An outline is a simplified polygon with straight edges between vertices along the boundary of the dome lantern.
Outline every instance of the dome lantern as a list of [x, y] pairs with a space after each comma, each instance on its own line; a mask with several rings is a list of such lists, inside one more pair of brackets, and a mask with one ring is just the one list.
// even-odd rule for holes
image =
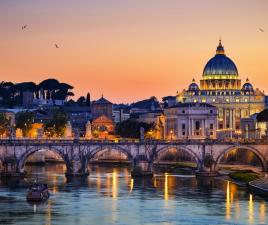
[[199, 90], [199, 86], [195, 83], [195, 79], [193, 77], [192, 82], [189, 86], [188, 89], [190, 91], [198, 91]]
[[216, 54], [221, 54], [225, 55], [224, 47], [222, 46], [221, 39], [219, 39], [219, 44], [216, 50]]
[[253, 85], [250, 83], [248, 77], [246, 80], [246, 83], [243, 85], [242, 90], [245, 91], [253, 91]]

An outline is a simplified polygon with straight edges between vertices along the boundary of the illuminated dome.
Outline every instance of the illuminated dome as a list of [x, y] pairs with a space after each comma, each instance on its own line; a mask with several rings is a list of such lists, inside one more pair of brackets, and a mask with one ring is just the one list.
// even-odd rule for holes
[[245, 84], [243, 85], [242, 90], [247, 91], [252, 91], [253, 89], [253, 87], [251, 83], [250, 84], [248, 79], [247, 79]]
[[193, 79], [191, 84], [189, 85], [188, 90], [191, 91], [198, 91], [199, 90], [199, 86], [195, 83], [195, 79]]
[[220, 40], [216, 51], [216, 55], [208, 61], [203, 71], [203, 77], [209, 79], [236, 79], [238, 76], [238, 71], [236, 66], [234, 62], [229, 58], [225, 55], [224, 47], [222, 45]]

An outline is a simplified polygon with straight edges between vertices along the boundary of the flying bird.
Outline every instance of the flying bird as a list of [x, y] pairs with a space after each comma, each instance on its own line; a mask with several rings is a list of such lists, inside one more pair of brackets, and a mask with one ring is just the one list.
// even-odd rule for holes
[[55, 46], [56, 48], [60, 48], [59, 47], [56, 43]]
[[259, 29], [260, 32], [264, 32], [264, 29], [260, 28]]
[[22, 27], [22, 31], [23, 30], [27, 28], [27, 25], [23, 25]]

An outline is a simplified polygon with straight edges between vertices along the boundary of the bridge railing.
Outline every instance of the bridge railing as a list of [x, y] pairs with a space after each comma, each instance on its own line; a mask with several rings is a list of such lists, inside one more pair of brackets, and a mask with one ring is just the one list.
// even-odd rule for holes
[[57, 144], [76, 144], [74, 143], [81, 144], [119, 144], [117, 145], [126, 144], [155, 144], [178, 145], [183, 145], [204, 144], [209, 145], [222, 144], [226, 144], [230, 145], [235, 144], [268, 144], [268, 140], [259, 139], [253, 140], [243, 140], [245, 139], [237, 140], [216, 140], [210, 139], [200, 140], [196, 139], [192, 140], [187, 139], [181, 140], [156, 140], [150, 139], [152, 140], [124, 139], [107, 140], [103, 139], [88, 139], [82, 138], [76, 139], [70, 138], [72, 139], [64, 138], [0, 138], [0, 144]]

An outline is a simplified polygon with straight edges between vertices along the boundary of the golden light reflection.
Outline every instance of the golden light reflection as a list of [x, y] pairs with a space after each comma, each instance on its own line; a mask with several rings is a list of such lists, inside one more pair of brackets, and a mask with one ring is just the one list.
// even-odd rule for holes
[[261, 202], [259, 206], [259, 222], [264, 224], [266, 221], [266, 206], [264, 202]]
[[51, 225], [51, 201], [48, 201], [48, 203], [46, 209], [46, 217], [45, 215], [46, 219], [46, 225]]
[[112, 197], [115, 199], [117, 196], [118, 191], [118, 187], [116, 186], [118, 185], [117, 181], [118, 183], [117, 178], [117, 172], [115, 168], [112, 175]]
[[153, 185], [156, 189], [157, 185], [157, 182], [156, 177], [154, 177], [153, 181]]
[[113, 197], [112, 206], [112, 221], [116, 221], [118, 216], [117, 215], [117, 200], [116, 202], [117, 198], [118, 190], [118, 186], [117, 171], [115, 167], [112, 174], [112, 199]]
[[101, 187], [101, 178], [99, 169], [97, 167], [96, 174], [96, 183], [97, 191], [99, 194]]
[[164, 199], [167, 200], [169, 199], [168, 186], [168, 175], [169, 174], [165, 173], [165, 178], [164, 193]]
[[110, 188], [111, 186], [110, 185], [111, 181], [110, 183], [110, 178], [109, 174], [107, 174], [106, 185], [107, 192], [107, 196], [110, 197]]
[[229, 220], [230, 220], [231, 216], [231, 209], [230, 194], [230, 183], [231, 182], [227, 181], [227, 185], [226, 196], [226, 219]]
[[250, 224], [254, 223], [254, 207], [253, 196], [251, 193], [249, 196], [248, 208], [249, 207], [248, 209], [249, 221]]
[[240, 205], [238, 200], [236, 200], [235, 207], [235, 215], [236, 219], [239, 219], [240, 217]]
[[52, 190], [53, 194], [57, 193], [58, 191], [57, 180], [57, 176], [54, 176], [53, 179], [53, 189]]
[[130, 181], [130, 192], [132, 192], [134, 185], [134, 181], [133, 177]]

